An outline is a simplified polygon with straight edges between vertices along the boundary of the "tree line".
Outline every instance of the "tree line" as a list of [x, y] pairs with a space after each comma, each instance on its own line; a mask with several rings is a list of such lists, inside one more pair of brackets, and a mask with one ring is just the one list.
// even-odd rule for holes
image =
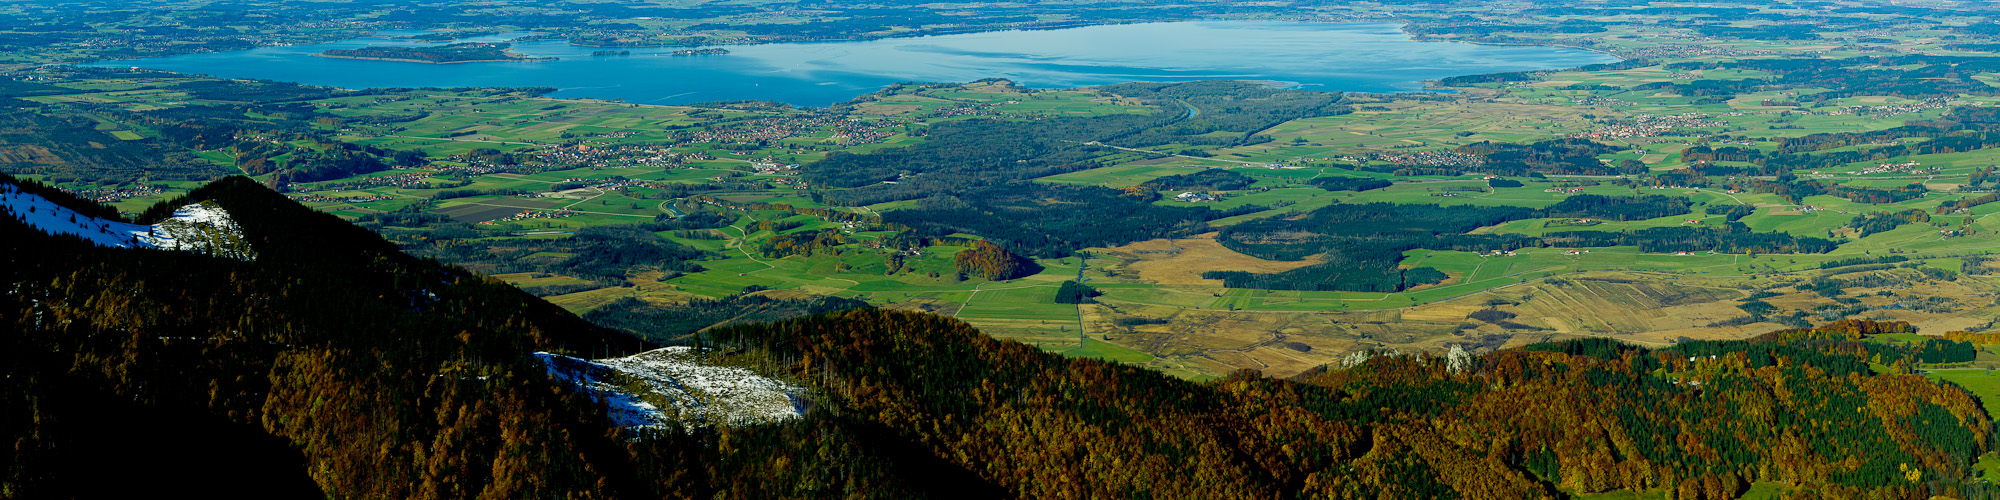
[[1466, 234], [1474, 229], [1511, 221], [1536, 218], [1600, 218], [1618, 220], [1642, 220], [1689, 213], [1687, 199], [1657, 195], [1626, 197], [1578, 194], [1543, 209], [1516, 207], [1455, 206], [1376, 203], [1331, 205], [1310, 212], [1250, 221], [1224, 227], [1216, 240], [1227, 248], [1255, 257], [1278, 260], [1300, 260], [1317, 254], [1322, 262], [1278, 273], [1257, 273], [1223, 270], [1204, 272], [1203, 278], [1223, 280], [1226, 287], [1295, 290], [1327, 290], [1393, 292], [1444, 281], [1449, 275], [1429, 267], [1402, 269], [1403, 252], [1416, 249], [1486, 252], [1526, 248], [1636, 246], [1647, 252], [1709, 251], [1776, 253], [1820, 253], [1832, 250], [1837, 243], [1823, 239], [1752, 231], [1736, 221], [1718, 227], [1662, 227], [1623, 232], [1585, 231], [1559, 231], [1533, 237], [1507, 234]]

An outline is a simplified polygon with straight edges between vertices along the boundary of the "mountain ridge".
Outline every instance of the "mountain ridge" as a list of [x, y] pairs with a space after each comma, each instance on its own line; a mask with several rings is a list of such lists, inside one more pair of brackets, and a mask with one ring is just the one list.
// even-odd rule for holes
[[[534, 351], [600, 358], [636, 353], [652, 345], [587, 321], [498, 281], [406, 255], [364, 229], [307, 209], [248, 179], [230, 177], [147, 212], [154, 219], [177, 203], [212, 202], [236, 215], [258, 260], [246, 261], [189, 253], [107, 248], [0, 219], [0, 248], [10, 292], [0, 303], [9, 348], [0, 367], [0, 435], [18, 444], [0, 455], [9, 497], [74, 496], [62, 488], [93, 476], [75, 466], [110, 445], [82, 424], [111, 409], [243, 429], [231, 442], [257, 443], [273, 464], [300, 463], [287, 478], [308, 481], [329, 498], [676, 497], [762, 498], [1083, 497], [1210, 498], [1564, 498], [1575, 492], [1664, 489], [1677, 498], [1733, 498], [1754, 482], [1782, 482], [1829, 497], [1991, 497], [1993, 487], [1971, 478], [1971, 461], [1992, 444], [1992, 422], [1970, 393], [1908, 373], [1907, 367], [1954, 350], [1864, 342], [1869, 336], [1908, 333], [1908, 324], [1850, 321], [1729, 342], [1696, 341], [1654, 351], [1603, 339], [1534, 345], [1454, 362], [1424, 354], [1375, 356], [1346, 369], [1323, 368], [1286, 381], [1243, 371], [1213, 382], [1194, 382], [1107, 361], [1068, 358], [983, 334], [963, 321], [924, 313], [853, 308], [767, 323], [715, 327], [687, 340], [707, 349], [706, 359], [800, 384], [812, 395], [811, 411], [776, 423], [618, 429], [600, 395], [551, 378]], [[36, 405], [60, 387], [85, 402], [59, 407]], [[165, 441], [138, 452], [142, 456], [176, 454]], [[167, 479], [167, 489], [196, 487]]]

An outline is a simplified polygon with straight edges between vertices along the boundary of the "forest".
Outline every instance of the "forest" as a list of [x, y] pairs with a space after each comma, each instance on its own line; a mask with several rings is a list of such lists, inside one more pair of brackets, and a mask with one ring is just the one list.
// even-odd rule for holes
[[1353, 112], [1351, 107], [1340, 103], [1343, 93], [1274, 88], [1252, 82], [1236, 81], [1196, 81], [1179, 83], [1126, 83], [1102, 87], [1107, 93], [1146, 100], [1174, 115], [1184, 106], [1189, 111], [1178, 120], [1133, 131], [1105, 141], [1128, 147], [1140, 148], [1166, 144], [1189, 144], [1211, 146], [1232, 146], [1270, 141], [1270, 136], [1260, 136], [1256, 133], [1285, 122], [1302, 118], [1336, 116]]
[[[1394, 183], [1386, 180], [1339, 176], [1313, 178], [1309, 183], [1328, 191], [1365, 191], [1387, 187]], [[1493, 187], [1502, 187], [1496, 183]]]
[[1701, 251], [1779, 253], [1821, 253], [1833, 250], [1837, 243], [1824, 239], [1752, 231], [1738, 222], [1726, 222], [1721, 228], [1703, 227], [1649, 228], [1626, 232], [1572, 231], [1552, 232], [1539, 237], [1466, 233], [1474, 229], [1515, 220], [1538, 218], [1596, 218], [1625, 221], [1655, 218], [1690, 213], [1687, 199], [1655, 195], [1625, 197], [1579, 194], [1540, 210], [1517, 207], [1452, 206], [1377, 203], [1332, 205], [1302, 214], [1254, 220], [1222, 228], [1216, 239], [1226, 247], [1259, 258], [1296, 261], [1318, 254], [1322, 262], [1278, 273], [1256, 273], [1226, 270], [1206, 271], [1203, 278], [1223, 280], [1226, 287], [1289, 290], [1324, 290], [1392, 292], [1444, 281], [1449, 276], [1429, 267], [1400, 268], [1404, 251], [1419, 249], [1484, 252], [1558, 246], [1578, 247], [1637, 246], [1647, 252]]
[[1759, 253], [1827, 253], [1839, 246], [1836, 241], [1812, 237], [1800, 237], [1781, 232], [1757, 232], [1738, 222], [1729, 222], [1718, 226], [1684, 226], [1647, 228], [1624, 232], [1584, 231], [1550, 232], [1541, 237], [1542, 242], [1550, 245], [1583, 247], [1636, 246], [1643, 252], [1663, 253], [1684, 252]]
[[1483, 157], [1484, 164], [1479, 170], [1493, 175], [1512, 176], [1526, 176], [1530, 174], [1559, 175], [1627, 175], [1644, 173], [1647, 168], [1636, 163], [1612, 165], [1599, 160], [1596, 156], [1617, 151], [1615, 147], [1584, 139], [1557, 139], [1525, 144], [1496, 143], [1487, 141], [1456, 147], [1458, 153]]
[[[1200, 384], [1106, 361], [1067, 358], [987, 336], [956, 320], [922, 313], [854, 309], [851, 301], [796, 301], [747, 295], [674, 306], [624, 300], [591, 313], [601, 327], [494, 279], [410, 255], [368, 229], [310, 210], [247, 178], [231, 177], [145, 211], [136, 222], [159, 221], [181, 204], [208, 200], [234, 213], [259, 259], [243, 261], [170, 251], [108, 249], [0, 220], [0, 268], [13, 292], [0, 299], [8, 348], [0, 356], [0, 436], [16, 444], [0, 452], [5, 490], [31, 497], [88, 482], [74, 467], [104, 442], [94, 416], [108, 413], [222, 429], [219, 448], [275, 465], [270, 487], [362, 498], [585, 497], [1133, 497], [1558, 498], [1559, 491], [1665, 488], [1680, 498], [1728, 498], [1755, 481], [1785, 481], [1829, 496], [1911, 498], [1984, 492], [1984, 483], [1966, 482], [1973, 457], [1990, 447], [1991, 423], [1971, 395], [1908, 373], [1910, 364], [1961, 359], [1963, 344], [1941, 340], [1908, 346], [1863, 341], [1870, 335], [1911, 331], [1907, 324], [1848, 322], [1739, 342], [1692, 342], [1656, 351], [1600, 340], [1538, 345], [1471, 358], [1382, 354], [1345, 370], [1317, 370], [1288, 381], [1244, 373]], [[811, 386], [814, 410], [796, 421], [752, 427], [633, 430], [612, 428], [599, 405], [532, 364], [534, 350], [604, 358], [657, 346], [640, 338], [709, 349], [715, 358]], [[1427, 239], [1459, 246], [1528, 245], [1531, 238], [1462, 234], [1472, 228], [1540, 216], [1636, 218], [1687, 212], [1684, 199], [1577, 196], [1546, 209], [1342, 203], [1293, 217], [1249, 221], [1225, 229], [1222, 242], [1269, 259], [1332, 253], [1329, 262], [1364, 262], [1383, 249]], [[667, 268], [692, 257], [652, 234], [727, 223], [721, 216], [581, 230], [556, 268], [580, 274], [650, 263]], [[1543, 238], [1654, 238], [1666, 245], [1776, 236], [1735, 226], [1618, 233], [1558, 232]], [[382, 214], [363, 223], [437, 234], [447, 222], [415, 210]], [[1005, 269], [1011, 254], [998, 244], [973, 244], [968, 270]], [[182, 443], [166, 439], [127, 442], [131, 456], [163, 456]], [[1410, 269], [1373, 285], [1407, 287], [1442, 278]], [[1073, 199], [1151, 201], [1102, 187], [1047, 187], [1110, 192]], [[1200, 231], [1205, 209], [1189, 209], [1176, 231]], [[939, 198], [920, 210], [977, 211]], [[1085, 301], [1088, 288], [1064, 285], [1065, 297]], [[1039, 227], [1048, 234], [1091, 235], [1076, 228]], [[167, 486], [208, 479], [194, 475], [162, 478]], [[1875, 375], [1869, 361], [1895, 368]], [[1305, 228], [1313, 238], [1282, 237]]]
[[1039, 273], [1042, 267], [1031, 260], [1015, 254], [998, 245], [984, 241], [974, 241], [967, 248], [954, 255], [954, 262], [961, 274], [980, 277], [987, 280], [1003, 281]]
[[1144, 182], [1139, 186], [1156, 191], [1232, 191], [1246, 188], [1257, 181], [1253, 178], [1233, 171], [1222, 169], [1206, 169], [1189, 174], [1181, 174], [1161, 177]]
[[[1746, 59], [1727, 62], [1684, 62], [1664, 65], [1667, 69], [1678, 70], [1742, 69], [1771, 73], [1777, 78], [1753, 78], [1727, 81], [1707, 80], [1686, 84], [1660, 83], [1640, 85], [1634, 89], [1668, 89], [1685, 96], [1726, 96], [1776, 88], [1813, 88], [1832, 89], [1828, 92], [1801, 94], [1800, 100], [1814, 102], [1864, 95], [1900, 97], [1914, 99], [1950, 97], [1960, 95], [1995, 95], [1994, 88], [1972, 78], [1974, 74], [2000, 68], [2000, 64], [1989, 58], [1921, 55], [1886, 55], [1873, 57], [1856, 57], [1837, 59]], [[1860, 67], [1911, 67], [1894, 71], [1865, 71]]]
[[672, 304], [658, 304], [630, 297], [618, 300], [591, 310], [581, 317], [594, 324], [618, 330], [653, 343], [664, 345], [698, 344], [696, 333], [712, 328], [743, 324], [753, 324], [852, 309], [864, 309], [872, 307], [860, 300], [828, 296], [817, 296], [807, 299], [775, 298], [760, 294], [740, 294], [717, 299], [698, 299]]
[[519, 237], [489, 237], [468, 224], [431, 211], [429, 202], [417, 202], [394, 211], [366, 214], [354, 223], [396, 243], [401, 251], [426, 258], [439, 259], [484, 274], [532, 273], [561, 274], [590, 281], [586, 283], [529, 289], [537, 295], [555, 295], [605, 287], [629, 285], [628, 278], [635, 273], [657, 270], [671, 276], [703, 269], [694, 262], [711, 254], [659, 237], [656, 232], [724, 227], [730, 223], [715, 212], [698, 212], [679, 219], [670, 218], [641, 224], [599, 225], [578, 229], [571, 238], [554, 239]]
[[1889, 231], [1906, 224], [1928, 222], [1932, 219], [1927, 211], [1919, 209], [1913, 209], [1899, 212], [1875, 212], [1858, 215], [1851, 220], [1845, 227], [1854, 230], [1856, 239], [1879, 233]]
[[957, 196], [944, 195], [921, 200], [913, 207], [886, 213], [883, 221], [912, 227], [921, 235], [935, 237], [961, 232], [978, 235], [1002, 244], [1014, 252], [1035, 257], [1059, 257], [1084, 248], [1116, 245], [1165, 237], [1180, 237], [1207, 232], [1206, 221], [1265, 210], [1265, 206], [1247, 205], [1227, 210], [1216, 210], [1204, 207], [1176, 207], [1151, 204], [1158, 195], [1150, 191], [1135, 193], [1094, 186], [1075, 186], [1020, 182], [963, 191]]
[[[1062, 117], [1015, 121], [977, 118], [933, 124], [925, 132], [925, 143], [864, 154], [836, 153], [804, 166], [803, 175], [814, 182], [848, 189], [815, 192], [816, 199], [834, 205], [862, 205], [901, 200], [921, 200], [917, 208], [885, 213], [885, 220], [913, 227], [931, 237], [965, 231], [1001, 242], [1010, 248], [1037, 257], [1060, 255], [1085, 247], [1115, 245], [1175, 235], [1196, 234], [1204, 221], [1263, 210], [1248, 206], [1230, 210], [1158, 206], [1144, 195], [1093, 186], [1053, 186], [1024, 180], [1104, 166], [1094, 161], [1105, 149], [1087, 144], [1094, 141], [1139, 146], [1179, 141], [1212, 141], [1214, 131], [1242, 133], [1220, 144], [1242, 144], [1256, 132], [1294, 118], [1345, 113], [1339, 94], [1266, 88], [1247, 82], [1210, 82], [1167, 84], [1125, 84], [1113, 87], [1165, 110], [1153, 115], [1120, 114], [1090, 117]], [[1248, 186], [1241, 175], [1216, 169], [1162, 180], [1147, 190], [1189, 189], [1195, 186]], [[1198, 120], [1176, 110], [1184, 105], [1201, 107]], [[1067, 205], [1050, 204], [1044, 200], [1065, 200]]]
[[[273, 174], [278, 182], [305, 182], [338, 179], [384, 170], [394, 165], [420, 166], [421, 155], [347, 143], [313, 124], [332, 115], [297, 100], [365, 93], [287, 83], [250, 80], [200, 80], [144, 86], [138, 90], [168, 90], [186, 92], [193, 98], [221, 101], [213, 104], [131, 111], [115, 106], [70, 103], [63, 106], [47, 106], [17, 99], [0, 99], [0, 123], [6, 126], [0, 136], [0, 159], [11, 173], [46, 174], [54, 182], [89, 181], [116, 185], [140, 180], [163, 181], [205, 181], [219, 178], [231, 167], [256, 175]], [[168, 80], [170, 75], [154, 73], [122, 75], [113, 70], [88, 68], [75, 71], [95, 77], [123, 76], [142, 82]], [[141, 127], [149, 133], [122, 137], [95, 128], [109, 119]], [[233, 157], [232, 165], [222, 167], [194, 155], [194, 151], [224, 149]], [[0, 89], [0, 96], [33, 95], [44, 92], [30, 85]]]
[[50, 182], [87, 180], [117, 185], [146, 180], [208, 180], [222, 175], [224, 169], [158, 139], [122, 140], [96, 129], [97, 121], [84, 116], [43, 114], [32, 102], [0, 98], [0, 161], [8, 172], [27, 174], [45, 174]]
[[[1752, 341], [1702, 342], [1655, 351], [1599, 339], [1543, 344], [1457, 361], [1430, 356], [1380, 356], [1347, 370], [1315, 370], [1287, 382], [1244, 373], [1201, 385], [1094, 360], [1066, 360], [986, 337], [946, 319], [886, 311], [853, 311], [762, 326], [714, 331], [713, 345], [761, 356], [766, 367], [820, 383], [828, 400], [858, 414], [933, 430], [912, 438], [999, 489], [1024, 497], [1103, 497], [1305, 496], [1335, 498], [1556, 498], [1555, 485], [1582, 492], [1663, 487], [1677, 498], [1733, 498], [1754, 481], [1788, 481], [1827, 496], [1905, 498], [1984, 491], [1983, 483], [1961, 482], [1974, 456], [1991, 445], [1991, 425], [1974, 399], [1960, 390], [1905, 373], [1871, 374], [1855, 340], [1823, 341], [1823, 337], [1908, 327], [1859, 322], [1830, 325], [1809, 340], [1773, 334]], [[1899, 347], [1871, 343], [1866, 348], [1898, 353]]]

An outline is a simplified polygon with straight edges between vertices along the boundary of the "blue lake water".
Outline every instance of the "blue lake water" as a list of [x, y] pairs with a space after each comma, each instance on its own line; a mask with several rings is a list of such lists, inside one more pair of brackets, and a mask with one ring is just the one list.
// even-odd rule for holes
[[[844, 101], [896, 82], [960, 82], [1003, 77], [1034, 88], [1061, 88], [1140, 81], [1181, 81], [1211, 79], [1273, 80], [1326, 91], [1389, 92], [1420, 90], [1419, 81], [1458, 75], [1570, 67], [1617, 61], [1613, 56], [1574, 48], [1412, 41], [1394, 23], [1225, 22], [1136, 23], [1042, 31], [1010, 31], [865, 41], [724, 46], [731, 54], [671, 57], [672, 48], [631, 48], [628, 56], [590, 56], [597, 48], [573, 46], [561, 41], [518, 43], [513, 51], [559, 61], [434, 64], [311, 57], [324, 50], [423, 43], [386, 39], [402, 32], [331, 43], [98, 63], [102, 66], [134, 66], [235, 78], [258, 78], [356, 89], [378, 87], [540, 86], [560, 88], [553, 96], [610, 99], [649, 104], [680, 104], [709, 101], [762, 99], [816, 107]], [[467, 41], [503, 41], [521, 34], [505, 34]]]

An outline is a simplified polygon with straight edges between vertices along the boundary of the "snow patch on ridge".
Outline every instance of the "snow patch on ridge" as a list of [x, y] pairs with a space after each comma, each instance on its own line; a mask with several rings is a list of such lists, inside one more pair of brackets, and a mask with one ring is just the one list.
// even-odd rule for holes
[[48, 234], [67, 234], [81, 237], [100, 246], [119, 248], [154, 248], [200, 252], [246, 260], [254, 259], [254, 255], [237, 225], [225, 210], [209, 201], [179, 207], [173, 217], [154, 225], [130, 224], [83, 215], [35, 194], [24, 192], [16, 185], [0, 184], [0, 215], [10, 216]]
[[621, 427], [654, 427], [676, 422], [690, 426], [714, 424], [745, 425], [779, 421], [802, 416], [803, 404], [799, 387], [759, 375], [747, 369], [705, 364], [691, 347], [669, 347], [620, 358], [588, 360], [544, 352], [533, 353], [543, 363], [552, 378], [578, 386], [605, 400], [611, 418]]

